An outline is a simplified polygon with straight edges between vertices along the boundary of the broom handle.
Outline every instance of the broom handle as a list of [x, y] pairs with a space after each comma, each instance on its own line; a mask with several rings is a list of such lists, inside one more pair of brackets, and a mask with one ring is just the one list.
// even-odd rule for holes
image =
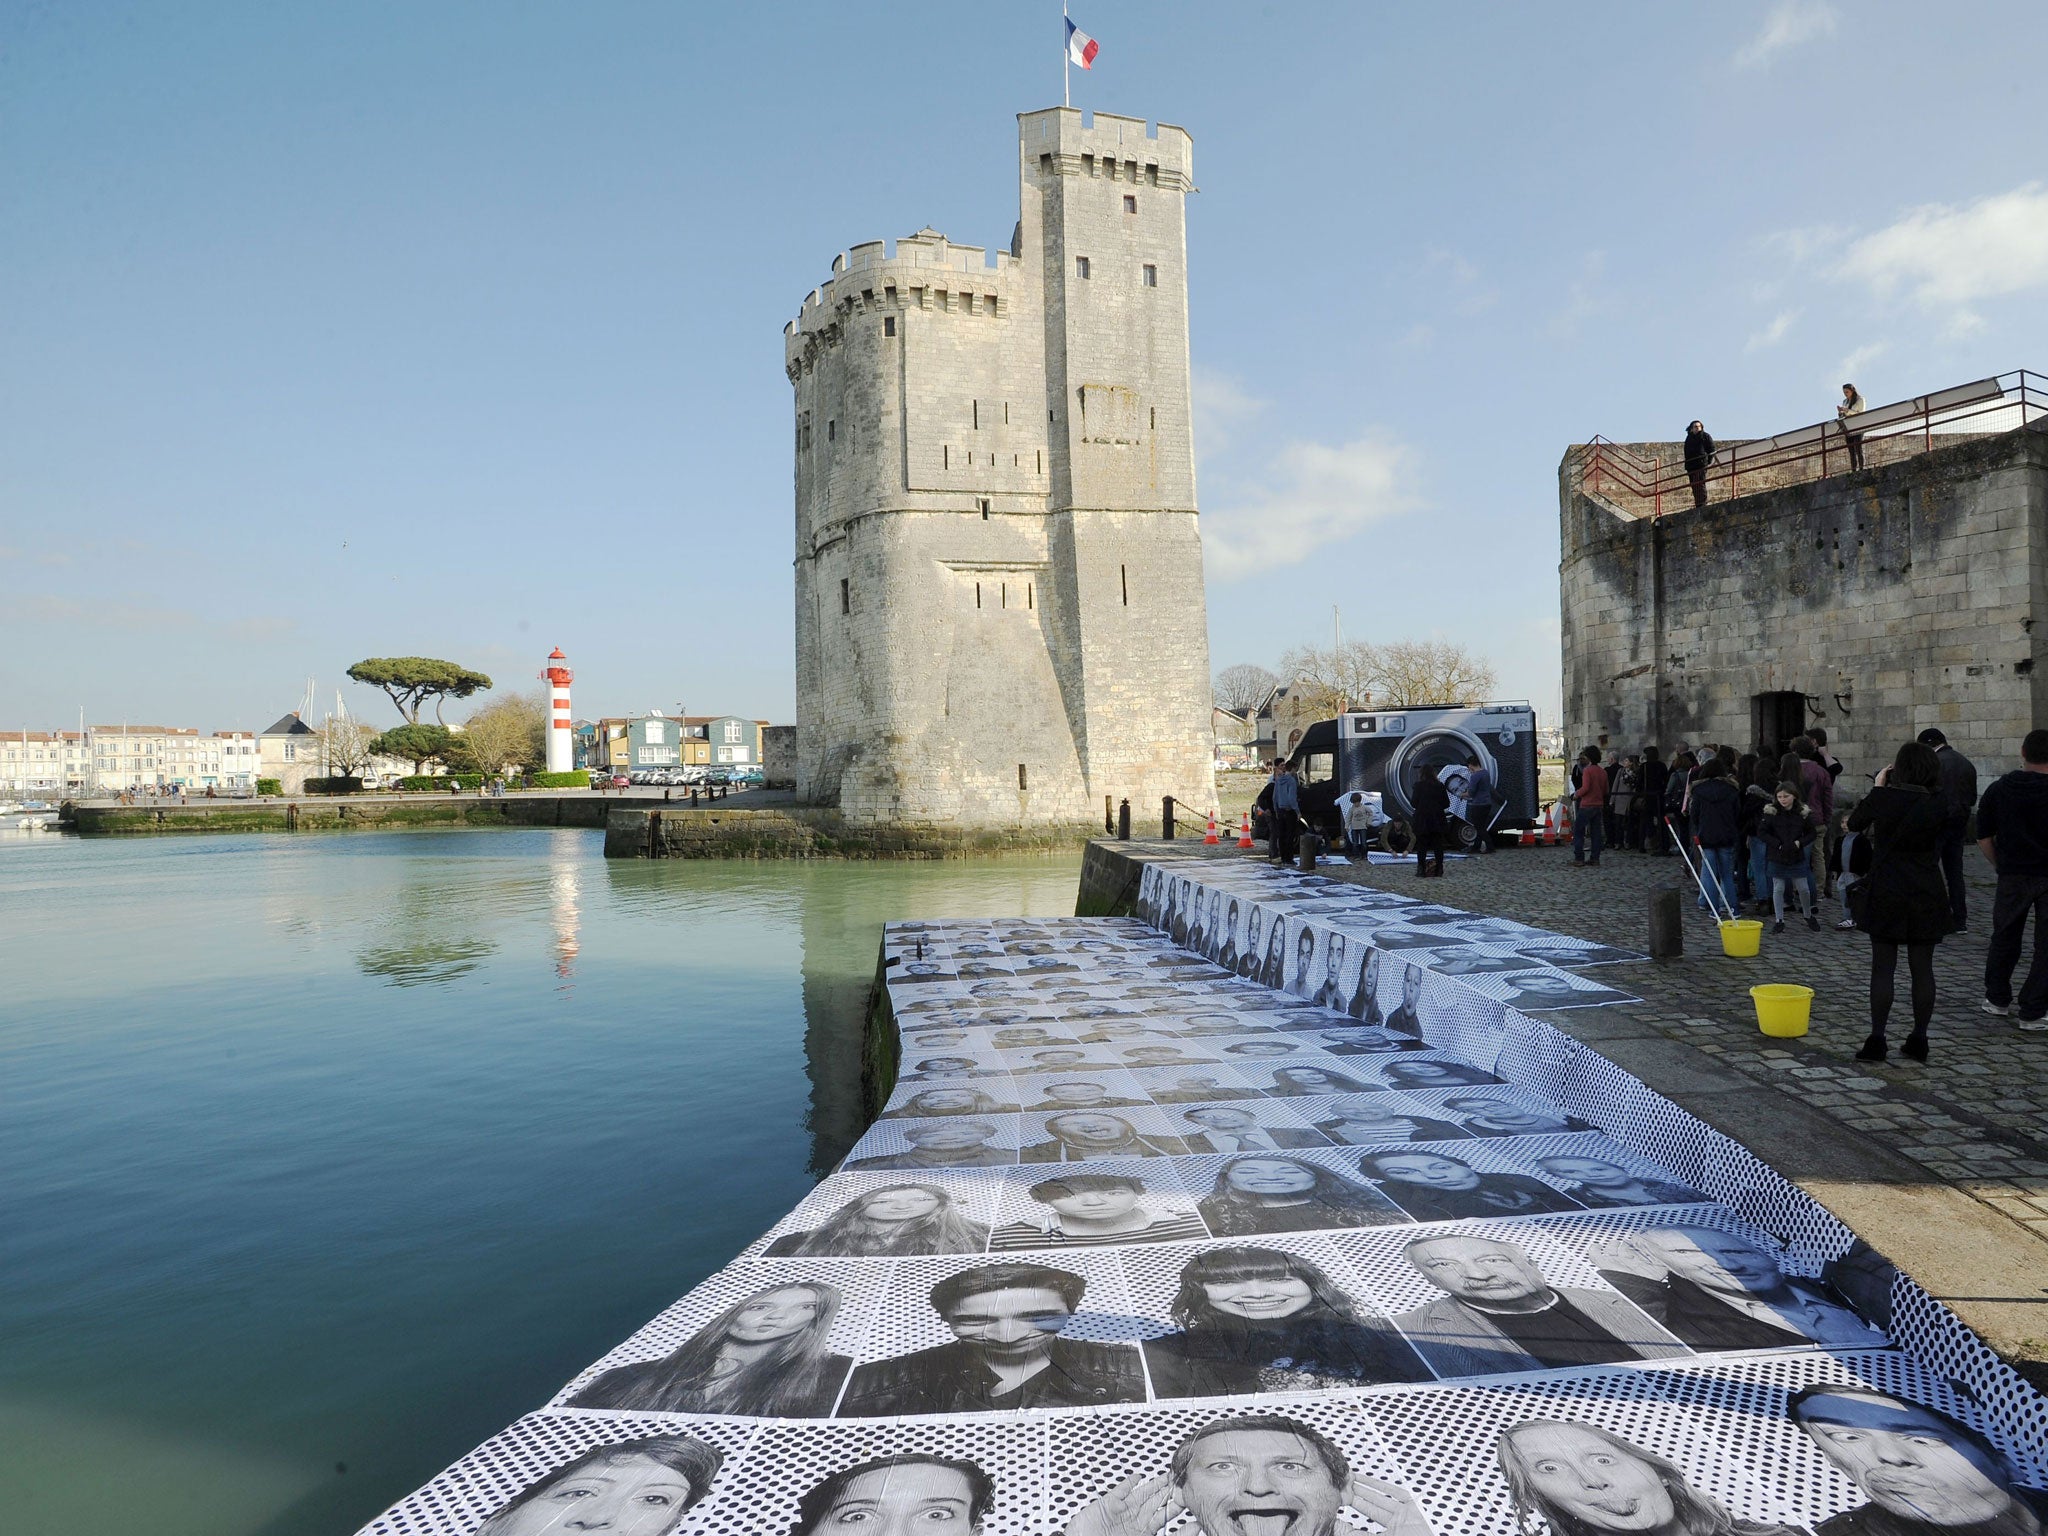
[[[1695, 880], [1703, 900], [1707, 902], [1710, 909], [1718, 915], [1720, 909], [1708, 892], [1699, 870], [1694, 865], [1685, 848], [1683, 839], [1679, 838], [1674, 833], [1673, 840], [1683, 861]], [[1670, 818], [1666, 816], [1661, 819], [1668, 833], [1670, 830]]]

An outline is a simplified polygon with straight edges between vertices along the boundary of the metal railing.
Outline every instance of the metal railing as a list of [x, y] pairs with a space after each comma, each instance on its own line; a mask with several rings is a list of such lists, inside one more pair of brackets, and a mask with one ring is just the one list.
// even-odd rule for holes
[[[1867, 410], [1845, 420], [1828, 420], [1771, 437], [1721, 445], [1707, 469], [1705, 484], [1708, 501], [1818, 480], [1857, 468], [1868, 462], [1891, 463], [1940, 447], [1933, 439], [1995, 434], [2023, 427], [2048, 428], [2048, 376], [2022, 369]], [[1574, 482], [1579, 491], [1654, 517], [1694, 507], [1693, 485], [1681, 457], [1667, 461], [1595, 435], [1578, 458]]]

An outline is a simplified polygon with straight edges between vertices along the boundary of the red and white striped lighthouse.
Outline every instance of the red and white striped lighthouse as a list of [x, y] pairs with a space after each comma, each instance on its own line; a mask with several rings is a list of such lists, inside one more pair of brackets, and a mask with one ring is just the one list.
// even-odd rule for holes
[[539, 676], [549, 685], [550, 711], [546, 741], [546, 765], [548, 773], [564, 773], [572, 770], [574, 765], [573, 734], [571, 720], [570, 687], [572, 675], [562, 651], [557, 647], [550, 654], [547, 667]]

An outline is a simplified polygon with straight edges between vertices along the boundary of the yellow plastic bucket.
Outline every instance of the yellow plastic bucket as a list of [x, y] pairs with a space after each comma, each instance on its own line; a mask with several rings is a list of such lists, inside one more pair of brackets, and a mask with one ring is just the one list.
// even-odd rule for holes
[[1753, 986], [1750, 990], [1756, 1009], [1761, 1031], [1767, 1035], [1784, 1038], [1804, 1036], [1808, 1031], [1813, 988], [1785, 983]]
[[1753, 957], [1758, 956], [1763, 925], [1760, 920], [1744, 919], [1725, 919], [1720, 921], [1719, 928], [1725, 954], [1731, 957]]

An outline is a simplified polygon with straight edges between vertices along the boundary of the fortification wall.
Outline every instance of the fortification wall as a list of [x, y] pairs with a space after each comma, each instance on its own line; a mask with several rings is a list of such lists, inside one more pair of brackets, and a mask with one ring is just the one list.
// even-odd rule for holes
[[1986, 767], [2016, 760], [2019, 739], [2044, 715], [2040, 659], [2048, 638], [2034, 620], [2048, 611], [2048, 434], [2023, 430], [1972, 440], [1848, 475], [1776, 489], [1651, 520], [1628, 516], [1577, 489], [1574, 452], [1560, 465], [1562, 629], [1566, 736], [1576, 744], [1606, 733], [1615, 747], [1709, 740], [1754, 745], [1756, 695], [1801, 693], [1808, 724], [1823, 724], [1837, 753], [1859, 774], [1883, 765], [1902, 740], [1935, 725]]

